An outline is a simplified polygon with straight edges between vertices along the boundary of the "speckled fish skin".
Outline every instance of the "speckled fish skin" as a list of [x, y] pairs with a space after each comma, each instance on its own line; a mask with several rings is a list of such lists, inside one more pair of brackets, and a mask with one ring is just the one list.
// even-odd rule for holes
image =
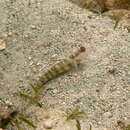
[[49, 81], [59, 76], [60, 75], [70, 71], [72, 69], [78, 65], [81, 59], [79, 58], [78, 58], [81, 53], [85, 52], [85, 47], [81, 47], [77, 50], [71, 55], [65, 59], [62, 59], [61, 61], [54, 65], [49, 69], [41, 76], [37, 82], [37, 87], [41, 87]]

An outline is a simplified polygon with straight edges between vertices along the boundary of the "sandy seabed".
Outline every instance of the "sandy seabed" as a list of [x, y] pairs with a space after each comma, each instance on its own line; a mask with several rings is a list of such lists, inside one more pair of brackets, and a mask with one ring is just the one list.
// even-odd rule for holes
[[[98, 15], [81, 8], [65, 0], [0, 0], [0, 38], [6, 41], [6, 49], [0, 52], [0, 101], [5, 103], [9, 106], [15, 106], [21, 109], [28, 104], [16, 95], [20, 91], [28, 91], [28, 84], [31, 83], [49, 67], [55, 63], [55, 62], [69, 54], [76, 48], [81, 45], [85, 47], [87, 51], [79, 69], [68, 73], [46, 84], [47, 90], [43, 95], [42, 101], [44, 108], [50, 111], [54, 110], [62, 112], [68, 108], [79, 106], [85, 111], [86, 115], [81, 120], [81, 126], [82, 130], [88, 130], [91, 123], [92, 127], [92, 130], [116, 130], [117, 121], [121, 120], [127, 124], [130, 122], [130, 51], [130, 34], [124, 28], [119, 28], [113, 29], [115, 22], [104, 16]], [[30, 107], [26, 111], [27, 115], [31, 115], [31, 120], [36, 120], [36, 113], [42, 112], [34, 106]], [[76, 130], [76, 128], [71, 127], [64, 130]], [[51, 130], [58, 130], [57, 125]], [[71, 123], [67, 125], [75, 125]], [[11, 126], [7, 129], [11, 130]], [[32, 128], [26, 128], [30, 130]], [[47, 130], [43, 128], [41, 130]]]

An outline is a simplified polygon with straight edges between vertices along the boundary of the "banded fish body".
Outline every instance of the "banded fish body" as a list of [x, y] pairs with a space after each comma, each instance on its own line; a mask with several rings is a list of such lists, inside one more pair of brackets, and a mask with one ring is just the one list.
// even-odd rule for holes
[[62, 74], [66, 73], [67, 72], [68, 72], [79, 64], [81, 59], [79, 57], [81, 53], [85, 52], [86, 48], [85, 50], [85, 47], [80, 47], [79, 49], [74, 52], [69, 56], [67, 58], [63, 59], [54, 65], [45, 72], [39, 79], [36, 84], [37, 87], [41, 87], [49, 81], [61, 75]]

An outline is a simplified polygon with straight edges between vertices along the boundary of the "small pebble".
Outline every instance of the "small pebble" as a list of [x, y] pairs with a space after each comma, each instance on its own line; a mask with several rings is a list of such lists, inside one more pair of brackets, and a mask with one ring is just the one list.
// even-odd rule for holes
[[104, 115], [105, 117], [110, 118], [113, 116], [111, 112], [105, 112]]
[[36, 29], [36, 26], [35, 25], [31, 25], [31, 27], [32, 29]]
[[6, 48], [6, 44], [4, 40], [0, 39], [0, 51], [5, 49]]
[[12, 36], [13, 34], [14, 33], [10, 32], [9, 31], [8, 36]]
[[31, 60], [33, 58], [29, 56], [28, 59]]
[[55, 89], [53, 90], [53, 94], [55, 94], [59, 92], [57, 91], [59, 90]]
[[8, 100], [7, 100], [4, 102], [8, 105], [13, 105], [11, 104], [13, 103]]
[[48, 119], [48, 120], [44, 122], [44, 128], [48, 129], [52, 129], [55, 125], [56, 124], [56, 120]]
[[30, 36], [27, 34], [25, 34], [24, 37], [27, 38]]

